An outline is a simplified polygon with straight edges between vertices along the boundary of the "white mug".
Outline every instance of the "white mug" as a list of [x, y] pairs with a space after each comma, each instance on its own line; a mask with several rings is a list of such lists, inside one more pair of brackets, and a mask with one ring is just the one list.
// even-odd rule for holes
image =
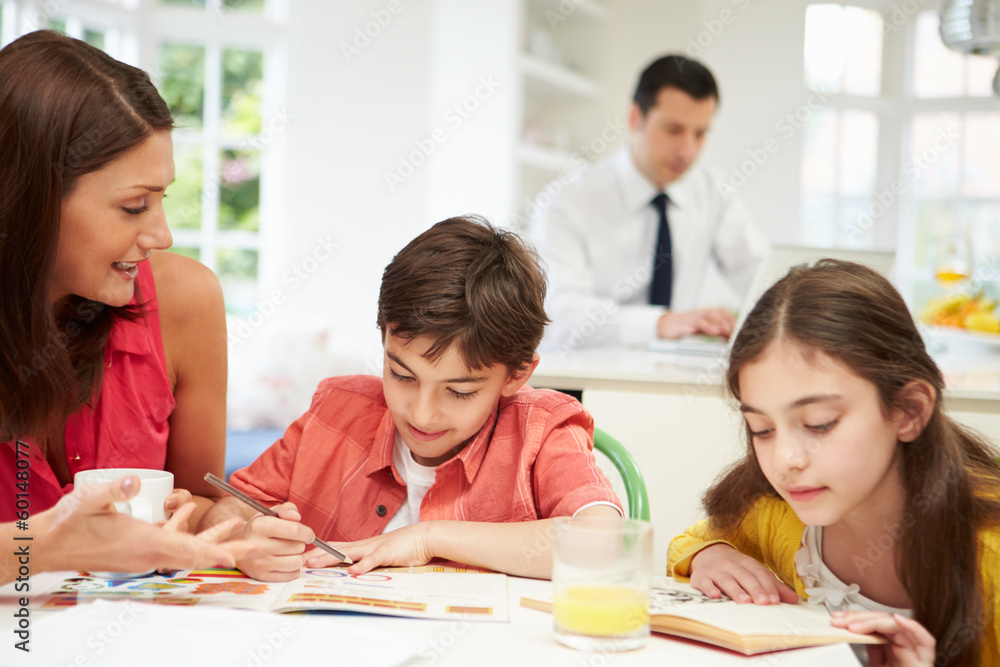
[[77, 472], [74, 478], [75, 487], [103, 484], [131, 475], [138, 476], [141, 482], [139, 492], [129, 500], [114, 504], [119, 512], [150, 523], [165, 521], [168, 517], [164, 509], [164, 503], [174, 488], [174, 478], [173, 473], [160, 470], [133, 468], [113, 468], [109, 469], [96, 469]]

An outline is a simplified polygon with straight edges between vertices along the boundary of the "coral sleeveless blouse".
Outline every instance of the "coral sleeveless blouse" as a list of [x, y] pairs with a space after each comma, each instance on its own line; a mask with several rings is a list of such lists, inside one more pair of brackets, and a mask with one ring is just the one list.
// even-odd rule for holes
[[[105, 348], [103, 381], [99, 392], [90, 402], [68, 418], [65, 431], [65, 456], [71, 475], [82, 470], [102, 468], [164, 468], [169, 430], [168, 419], [175, 405], [165, 360], [154, 280], [149, 261], [139, 263], [137, 281], [144, 304], [142, 316], [133, 321], [115, 319]], [[30, 515], [35, 515], [53, 506], [63, 495], [73, 490], [72, 482], [62, 487], [44, 455], [31, 439], [25, 439], [19, 447], [13, 442], [2, 443], [0, 449], [0, 521], [13, 521], [18, 508], [15, 499], [24, 499], [25, 487], [20, 485], [26, 480]], [[29, 479], [17, 478], [20, 470], [28, 470]], [[28, 460], [27, 468], [23, 462], [18, 469], [17, 458]]]

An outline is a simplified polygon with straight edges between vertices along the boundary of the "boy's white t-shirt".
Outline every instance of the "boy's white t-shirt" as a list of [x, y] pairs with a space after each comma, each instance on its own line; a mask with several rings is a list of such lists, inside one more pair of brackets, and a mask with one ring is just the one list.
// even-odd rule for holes
[[[393, 446], [393, 463], [398, 475], [407, 488], [407, 496], [406, 500], [384, 529], [383, 534], [420, 521], [420, 509], [423, 499], [435, 480], [437, 466], [423, 466], [414, 460], [411, 452], [402, 439], [400, 433], [396, 429]], [[607, 501], [594, 501], [577, 509], [573, 516], [588, 508], [599, 505], [607, 505], [622, 513], [621, 508]]]
[[400, 508], [384, 529], [384, 533], [418, 522], [420, 518], [420, 509], [423, 499], [427, 492], [434, 483], [437, 467], [421, 465], [414, 460], [411, 452], [402, 439], [400, 433], [396, 429], [393, 447], [393, 463], [396, 470], [407, 490], [407, 498]]

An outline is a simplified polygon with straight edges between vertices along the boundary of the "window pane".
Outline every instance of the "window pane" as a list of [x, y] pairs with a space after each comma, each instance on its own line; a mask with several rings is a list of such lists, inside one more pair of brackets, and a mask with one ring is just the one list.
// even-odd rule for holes
[[175, 172], [175, 180], [169, 187], [167, 191], [168, 196], [164, 199], [164, 208], [170, 228], [185, 229], [197, 229], [201, 227], [202, 207], [202, 145], [175, 142], [174, 150]]
[[843, 93], [862, 96], [876, 96], [880, 93], [881, 77], [883, 21], [881, 16], [877, 11], [855, 7], [844, 7], [841, 37], [844, 41], [844, 66]]
[[253, 12], [263, 12], [266, 3], [265, 0], [223, 0], [223, 6], [225, 10], [235, 10]]
[[987, 56], [970, 55], [966, 57], [967, 77], [967, 93], [971, 96], [989, 97], [993, 94], [992, 87], [992, 80], [998, 69], [998, 58]]
[[175, 246], [170, 248], [170, 251], [175, 253], [181, 255], [200, 261], [200, 249], [191, 247], [179, 247]]
[[223, 53], [223, 74], [222, 129], [225, 134], [255, 135], [261, 132], [261, 116], [260, 107], [263, 78], [263, 54], [257, 51], [226, 49]]
[[838, 153], [837, 148], [837, 113], [829, 109], [818, 109], [808, 117], [804, 124], [803, 135], [802, 185], [804, 195], [833, 195], [837, 188], [837, 179], [836, 170]]
[[938, 254], [936, 249], [946, 239], [954, 237], [959, 226], [957, 205], [955, 203], [936, 200], [915, 200], [916, 224], [914, 237], [915, 241], [915, 265], [928, 268], [929, 273], [924, 278], [933, 279], [933, 266]]
[[808, 246], [825, 247], [834, 247], [836, 239], [836, 225], [835, 221], [836, 209], [836, 202], [829, 198], [813, 197], [815, 198], [804, 198], [803, 203], [802, 236], [804, 244]]
[[1000, 198], [1000, 113], [970, 113], [965, 116], [963, 194], [967, 196], [976, 196]]
[[806, 6], [804, 63], [806, 86], [812, 89], [833, 93], [841, 92], [844, 64], [844, 49], [842, 21], [843, 15], [840, 5], [826, 4]]
[[922, 12], [917, 16], [916, 33], [914, 82], [914, 92], [917, 97], [951, 97], [963, 95], [964, 90], [964, 70], [963, 55], [949, 49], [943, 44], [938, 31], [939, 20], [936, 12]]
[[205, 7], [205, 0], [160, 0], [160, 3], [165, 5], [180, 6], [186, 6]]
[[841, 115], [841, 127], [839, 175], [841, 195], [870, 196], [875, 190], [876, 169], [878, 158], [878, 120], [875, 113], [864, 111], [843, 111]]
[[991, 202], [966, 202], [964, 211], [966, 223], [971, 230], [970, 237], [972, 242], [974, 267], [973, 277], [978, 287], [987, 291], [990, 296], [997, 296], [1000, 291], [1000, 200]]
[[259, 223], [260, 153], [255, 151], [246, 151], [224, 150], [221, 157], [221, 172], [219, 195], [219, 228], [225, 230], [259, 231]]
[[103, 32], [89, 29], [85, 29], [83, 39], [89, 44], [101, 50], [106, 50], [105, 39], [105, 33]]
[[179, 44], [163, 44], [160, 53], [161, 74], [162, 78], [160, 84], [161, 93], [168, 104], [178, 126], [184, 128], [201, 128], [203, 124], [204, 94], [204, 73], [205, 51], [204, 47]]
[[961, 136], [961, 119], [957, 113], [941, 113], [914, 115], [911, 139], [911, 159], [903, 166], [903, 179], [912, 182], [919, 181], [918, 191], [925, 196], [950, 196], [957, 195], [959, 191], [959, 144], [954, 137]]
[[841, 201], [840, 220], [837, 231], [837, 246], [841, 247], [864, 248], [874, 247], [876, 236], [876, 228], [880, 225], [891, 224], [891, 214], [886, 208], [870, 198], [845, 198]]
[[227, 248], [223, 248], [218, 251], [218, 273], [225, 295], [227, 313], [239, 315], [246, 315], [253, 311], [257, 295], [256, 279], [258, 266], [258, 252], [254, 250]]
[[49, 29], [63, 33], [66, 33], [67, 28], [65, 20], [50, 18], [48, 22], [48, 27]]

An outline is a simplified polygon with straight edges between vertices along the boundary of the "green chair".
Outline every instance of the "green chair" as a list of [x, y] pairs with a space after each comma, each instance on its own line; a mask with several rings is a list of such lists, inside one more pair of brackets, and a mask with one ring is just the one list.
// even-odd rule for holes
[[649, 521], [649, 502], [645, 484], [641, 473], [633, 457], [623, 445], [610, 435], [600, 429], [594, 428], [594, 448], [606, 456], [620, 473], [625, 486], [628, 503], [628, 514], [629, 518]]

